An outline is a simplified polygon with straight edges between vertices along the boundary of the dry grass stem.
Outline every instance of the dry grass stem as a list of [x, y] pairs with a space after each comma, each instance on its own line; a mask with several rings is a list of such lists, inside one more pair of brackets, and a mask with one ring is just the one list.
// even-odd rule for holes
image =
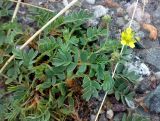
[[[55, 12], [54, 11], [46, 8], [34, 5], [27, 3], [23, 2], [19, 2], [20, 4], [32, 7], [44, 10], [51, 12]], [[9, 1], [18, 3], [18, 1], [12, 0], [7, 0]]]

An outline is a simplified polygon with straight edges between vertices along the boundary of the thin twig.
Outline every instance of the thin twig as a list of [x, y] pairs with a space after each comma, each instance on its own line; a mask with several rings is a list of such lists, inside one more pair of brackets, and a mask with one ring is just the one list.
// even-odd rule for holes
[[[107, 91], [104, 96], [99, 109], [95, 119], [94, 121], [97, 121], [100, 113], [103, 106], [108, 93]], [[133, 12], [132, 17], [130, 21], [129, 27], [131, 27], [133, 21], [133, 17], [134, 18], [137, 7], [138, 3], [139, 0], [137, 0], [135, 8]], [[117, 63], [112, 74], [112, 79], [115, 75], [116, 71], [119, 64], [120, 63]], [[125, 46], [123, 45], [121, 49], [120, 56], [122, 56], [123, 52]]]
[[[51, 12], [55, 12], [55, 11], [42, 7], [34, 5], [27, 3], [23, 2], [19, 2], [20, 4], [33, 7], [36, 8], [44, 10]], [[18, 1], [13, 0], [9, 0], [7, 1], [16, 2], [17, 4]]]
[[[13, 23], [17, 15], [20, 5], [21, 0], [18, 0], [13, 14], [11, 21], [11, 23]], [[9, 29], [7, 33], [7, 36], [10, 34], [11, 30]]]
[[[32, 40], [33, 42], [34, 37], [35, 38], [47, 27], [55, 20], [64, 13], [78, 1], [79, 0], [74, 0], [70, 3], [64, 8], [55, 16], [50, 20], [40, 29], [31, 37], [20, 47], [20, 50], [24, 49], [26, 45], [27, 46]], [[13, 54], [6, 62], [2, 68], [0, 69], [0, 73], [2, 73], [9, 63], [13, 60], [15, 56]]]
[[16, 7], [13, 14], [11, 22], [14, 22], [15, 19], [20, 6], [20, 4], [21, 0], [18, 0], [17, 3]]

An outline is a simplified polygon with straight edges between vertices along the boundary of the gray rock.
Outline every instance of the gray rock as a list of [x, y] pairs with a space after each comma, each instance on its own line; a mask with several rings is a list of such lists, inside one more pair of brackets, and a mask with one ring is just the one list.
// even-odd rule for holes
[[159, 80], [160, 80], [160, 72], [156, 72], [155, 75], [156, 79]]
[[148, 91], [150, 91], [151, 87], [150, 86], [151, 82], [148, 78], [144, 78], [138, 85], [136, 88], [136, 93], [140, 94], [144, 94]]
[[90, 121], [94, 121], [96, 117], [96, 115], [91, 114], [90, 117]]
[[153, 66], [158, 70], [160, 70], [160, 53], [159, 55], [160, 51], [160, 49], [158, 46], [157, 48], [153, 48], [141, 50], [142, 51], [137, 51], [137, 55], [143, 59], [144, 61], [145, 62]]
[[101, 17], [107, 14], [109, 9], [104, 7], [105, 6], [99, 5], [93, 7], [94, 13], [94, 17], [97, 18]]
[[86, 0], [87, 3], [91, 4], [95, 4], [96, 0]]
[[158, 115], [153, 114], [152, 116], [151, 114], [151, 121], [160, 121], [160, 116]]
[[158, 86], [157, 87], [154, 91], [149, 94], [148, 95], [145, 100], [145, 103], [148, 108], [149, 108], [150, 112], [154, 113], [158, 113], [156, 114], [160, 113], [160, 85]]
[[[133, 20], [131, 26], [132, 29], [136, 32], [138, 32], [140, 29], [140, 25], [137, 21]], [[130, 22], [128, 22], [124, 28], [127, 28], [130, 24]]]
[[145, 34], [146, 36], [140, 40], [143, 40], [139, 42], [141, 43], [139, 44], [143, 45], [143, 47], [147, 49], [152, 48], [159, 47], [159, 41], [158, 40], [154, 41], [152, 41], [147, 37], [149, 36]]
[[136, 32], [135, 36], [142, 38], [141, 39], [145, 37], [146, 35], [143, 31], [140, 31]]
[[114, 114], [113, 110], [109, 109], [110, 110], [107, 110], [106, 114], [108, 119], [112, 119], [114, 115]]
[[142, 63], [138, 57], [134, 57], [136, 58], [131, 62], [126, 63], [125, 65], [129, 72], [132, 72], [133, 71], [137, 74], [141, 76], [149, 76], [150, 75], [150, 71], [148, 67], [143, 63]]
[[[138, 5], [136, 10], [135, 15], [134, 17], [136, 21], [141, 22], [150, 23], [151, 21], [151, 17], [149, 13], [145, 12], [144, 13], [142, 7]], [[135, 9], [136, 3], [135, 1], [134, 3], [133, 3], [127, 7], [127, 11], [129, 16], [132, 17], [134, 9]]]
[[107, 119], [105, 115], [105, 113], [104, 113], [100, 115], [99, 120], [100, 121], [107, 121]]
[[116, 23], [119, 27], [123, 27], [126, 23], [123, 17], [119, 17], [116, 19]]
[[153, 22], [155, 26], [158, 30], [158, 35], [160, 38], [160, 5], [153, 13]]

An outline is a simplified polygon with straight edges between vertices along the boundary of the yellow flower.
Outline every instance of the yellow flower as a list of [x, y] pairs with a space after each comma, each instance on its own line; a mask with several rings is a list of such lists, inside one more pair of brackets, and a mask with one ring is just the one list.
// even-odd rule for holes
[[136, 40], [135, 39], [135, 35], [133, 31], [130, 27], [126, 28], [121, 34], [121, 44], [126, 45], [132, 48], [136, 47], [135, 46]]

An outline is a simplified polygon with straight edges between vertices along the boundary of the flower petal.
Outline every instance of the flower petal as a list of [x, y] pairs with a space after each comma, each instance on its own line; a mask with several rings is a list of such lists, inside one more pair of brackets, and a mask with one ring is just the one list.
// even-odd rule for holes
[[129, 45], [131, 48], [134, 48], [135, 46], [134, 42], [130, 42]]
[[121, 40], [121, 44], [124, 45], [126, 45], [127, 44], [125, 40]]

